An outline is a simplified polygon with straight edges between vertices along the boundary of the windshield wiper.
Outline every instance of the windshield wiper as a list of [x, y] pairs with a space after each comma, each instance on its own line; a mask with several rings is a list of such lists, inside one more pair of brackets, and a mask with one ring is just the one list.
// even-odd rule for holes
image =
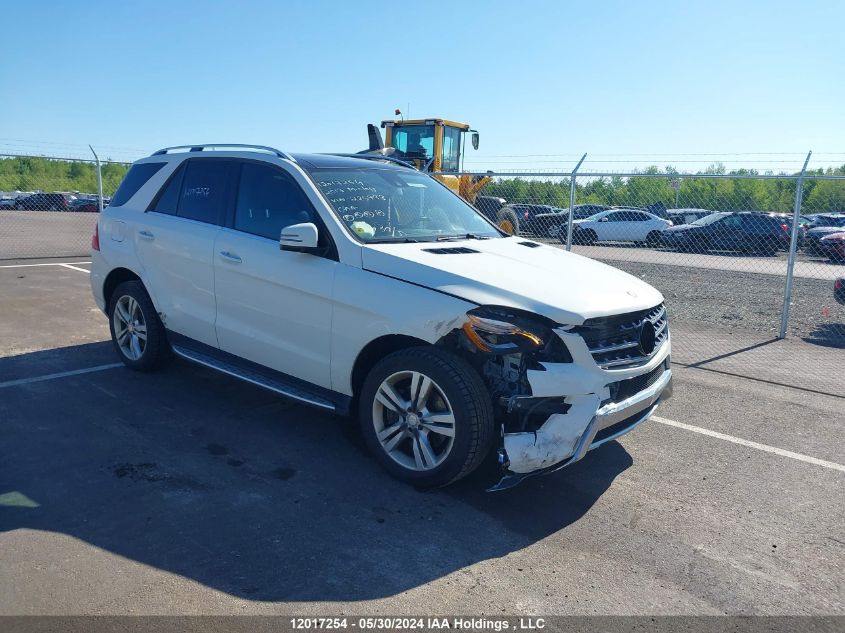
[[367, 244], [388, 243], [418, 243], [426, 240], [420, 240], [407, 237], [402, 238], [384, 238], [367, 240]]
[[490, 239], [490, 236], [479, 235], [472, 233], [468, 233], [461, 235], [452, 235], [438, 236], [435, 241], [453, 241], [470, 239], [481, 240], [485, 240]]

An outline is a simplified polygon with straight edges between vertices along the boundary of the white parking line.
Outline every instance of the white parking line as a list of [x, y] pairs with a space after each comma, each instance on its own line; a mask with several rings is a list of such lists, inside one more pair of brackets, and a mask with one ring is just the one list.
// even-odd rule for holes
[[701, 434], [755, 449], [819, 466], [843, 472], [845, 472], [845, 466], [837, 463], [823, 460], [809, 456], [751, 441], [699, 427], [671, 420], [657, 416], [652, 416], [652, 420], [662, 424]]
[[33, 267], [56, 266], [67, 266], [69, 267], [75, 264], [90, 264], [93, 262], [87, 261], [83, 262], [57, 263], [50, 262], [52, 263], [21, 264], [13, 265], [0, 265], [0, 268], [14, 268]]
[[80, 369], [44, 375], [36, 377], [19, 379], [4, 382], [0, 382], [0, 388], [12, 387], [15, 386], [40, 382], [66, 377], [112, 369], [125, 366], [121, 363], [112, 363], [103, 365]]
[[75, 270], [89, 274], [90, 274], [90, 271], [70, 264], [64, 263], [58, 265], [70, 269]]

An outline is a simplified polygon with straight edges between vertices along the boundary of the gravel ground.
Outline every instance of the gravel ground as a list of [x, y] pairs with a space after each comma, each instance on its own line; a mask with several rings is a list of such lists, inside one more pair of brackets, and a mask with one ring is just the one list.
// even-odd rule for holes
[[[666, 298], [672, 319], [703, 322], [723, 326], [731, 326], [758, 331], [767, 335], [776, 335], [779, 331], [785, 281], [781, 276], [633, 262], [607, 261], [607, 263], [637, 276], [658, 288]], [[831, 282], [811, 279], [796, 279], [794, 283], [793, 304], [790, 312], [789, 333], [812, 343], [836, 347], [845, 347], [845, 307], [836, 303], [833, 297], [833, 286]]]

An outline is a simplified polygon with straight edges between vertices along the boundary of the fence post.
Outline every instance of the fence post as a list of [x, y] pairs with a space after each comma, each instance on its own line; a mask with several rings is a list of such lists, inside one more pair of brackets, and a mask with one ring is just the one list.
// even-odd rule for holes
[[571, 251], [572, 245], [572, 236], [574, 215], [574, 211], [576, 188], [576, 173], [587, 156], [586, 152], [579, 161], [571, 173], [570, 178], [570, 190], [569, 213], [567, 221], [566, 251]]
[[97, 155], [92, 146], [89, 143], [89, 148], [90, 148], [95, 158], [97, 174], [98, 198], [99, 210], [102, 214], [103, 208], [103, 192], [102, 183], [101, 164]]
[[785, 339], [787, 331], [789, 314], [792, 296], [794, 269], [797, 247], [797, 240], [799, 228], [799, 220], [802, 203], [803, 185], [804, 177], [812, 152], [813, 151], [809, 151], [804, 163], [796, 184], [796, 194], [793, 212], [793, 218], [787, 268], [786, 280], [779, 339]]

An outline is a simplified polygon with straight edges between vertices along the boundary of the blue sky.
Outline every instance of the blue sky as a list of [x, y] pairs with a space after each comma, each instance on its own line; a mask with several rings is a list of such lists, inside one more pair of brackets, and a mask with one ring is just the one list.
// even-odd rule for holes
[[203, 2], [196, 0], [157, 2], [28, 2], [6, 2], [0, 49], [0, 152], [33, 151], [78, 155], [89, 142], [114, 158], [134, 158], [165, 145], [198, 142], [254, 142], [297, 151], [356, 151], [366, 146], [365, 123], [392, 117], [393, 107], [409, 108], [411, 117], [440, 116], [465, 121], [481, 131], [481, 149], [468, 157], [468, 168], [569, 167], [582, 152], [589, 152], [593, 167], [672, 162], [692, 168], [721, 156], [729, 167], [750, 164], [761, 168], [792, 169], [810, 148], [817, 152], [813, 164], [845, 164], [845, 31], [845, 3], [840, 0], [796, 2], [515, 2]]

